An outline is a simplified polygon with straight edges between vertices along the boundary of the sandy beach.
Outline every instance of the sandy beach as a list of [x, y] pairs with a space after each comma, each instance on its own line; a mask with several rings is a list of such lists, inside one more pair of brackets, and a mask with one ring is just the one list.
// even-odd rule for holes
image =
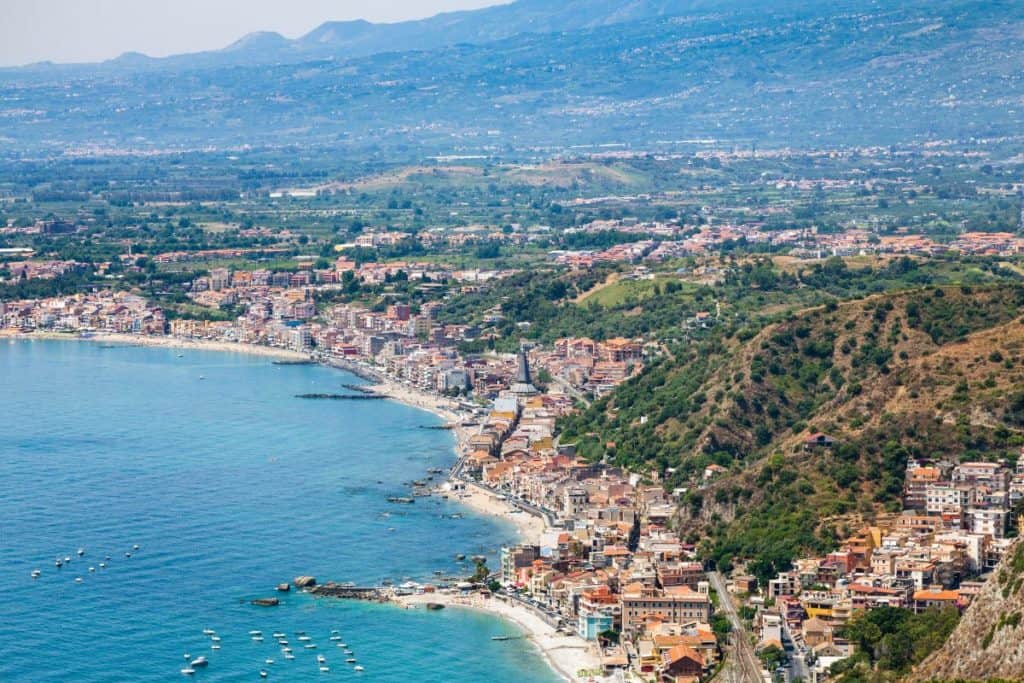
[[599, 654], [595, 645], [576, 636], [560, 633], [527, 607], [497, 597], [485, 598], [478, 595], [467, 596], [444, 593], [434, 593], [396, 598], [397, 603], [407, 608], [420, 609], [428, 602], [443, 604], [449, 607], [481, 610], [501, 617], [516, 624], [525, 633], [525, 637], [537, 647], [553, 670], [564, 679], [572, 682], [613, 680], [602, 676]]
[[542, 518], [519, 510], [511, 504], [499, 498], [494, 494], [481, 487], [467, 483], [465, 491], [450, 493], [460, 503], [471, 509], [478, 514], [486, 516], [500, 517], [514, 524], [521, 539], [524, 543], [539, 544], [542, 535], [546, 529], [546, 524]]
[[21, 339], [41, 339], [73, 341], [107, 344], [118, 344], [186, 350], [198, 350], [249, 354], [281, 360], [304, 361], [310, 360], [309, 354], [297, 352], [291, 350], [259, 345], [220, 341], [186, 339], [168, 336], [147, 336], [112, 333], [95, 333], [88, 337], [81, 337], [76, 334], [53, 332], [33, 332], [25, 333], [8, 330], [0, 330], [0, 338]]

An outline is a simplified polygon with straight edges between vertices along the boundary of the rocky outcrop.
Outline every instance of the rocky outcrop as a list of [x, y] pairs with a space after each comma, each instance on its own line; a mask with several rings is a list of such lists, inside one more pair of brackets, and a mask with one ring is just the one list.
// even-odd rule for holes
[[277, 606], [279, 605], [279, 599], [275, 597], [270, 598], [261, 598], [252, 600], [251, 603], [252, 605], [264, 607]]
[[313, 587], [317, 584], [315, 577], [309, 576], [297, 576], [293, 581], [296, 588], [301, 589]]
[[908, 683], [920, 683], [958, 679], [981, 680], [996, 678], [1019, 680], [1024, 676], [1024, 542], [1018, 541], [1009, 550], [980, 593], [976, 597], [945, 644], [919, 665], [907, 679]]
[[276, 590], [279, 592], [290, 592], [291, 587], [289, 583], [281, 583], [277, 585]]

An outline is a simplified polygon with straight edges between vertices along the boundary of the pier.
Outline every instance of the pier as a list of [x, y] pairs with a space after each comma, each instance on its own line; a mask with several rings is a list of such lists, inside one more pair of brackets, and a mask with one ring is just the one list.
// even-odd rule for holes
[[383, 400], [389, 397], [382, 394], [375, 393], [371, 394], [359, 393], [361, 394], [341, 394], [319, 393], [309, 393], [307, 394], [297, 394], [295, 398], [317, 400]]

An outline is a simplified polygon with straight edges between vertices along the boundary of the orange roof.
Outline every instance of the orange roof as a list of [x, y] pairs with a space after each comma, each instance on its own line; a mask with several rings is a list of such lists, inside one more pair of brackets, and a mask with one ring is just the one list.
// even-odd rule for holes
[[915, 601], [956, 601], [959, 599], [959, 592], [954, 590], [935, 590], [927, 589], [916, 591], [912, 596]]
[[672, 663], [685, 659], [690, 659], [702, 666], [704, 665], [703, 657], [697, 652], [687, 645], [680, 644], [670, 649], [665, 655], [665, 662]]

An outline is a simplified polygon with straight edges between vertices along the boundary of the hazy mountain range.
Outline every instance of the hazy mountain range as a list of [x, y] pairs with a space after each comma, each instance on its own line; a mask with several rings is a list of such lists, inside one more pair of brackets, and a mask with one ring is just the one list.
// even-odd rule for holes
[[1020, 132], [1024, 102], [1024, 5], [1006, 0], [782, 2], [763, 3], [746, 0], [521, 0], [512, 4], [397, 24], [329, 23], [294, 41], [269, 32], [249, 35], [223, 50], [157, 59], [131, 53], [102, 64], [63, 66], [45, 64], [0, 72], [0, 151], [63, 150], [87, 147], [149, 149], [326, 144], [363, 153], [474, 154], [599, 145], [648, 148], [673, 141], [716, 140], [723, 144], [812, 147], [852, 144], [884, 144], [950, 138], [1015, 136]]

